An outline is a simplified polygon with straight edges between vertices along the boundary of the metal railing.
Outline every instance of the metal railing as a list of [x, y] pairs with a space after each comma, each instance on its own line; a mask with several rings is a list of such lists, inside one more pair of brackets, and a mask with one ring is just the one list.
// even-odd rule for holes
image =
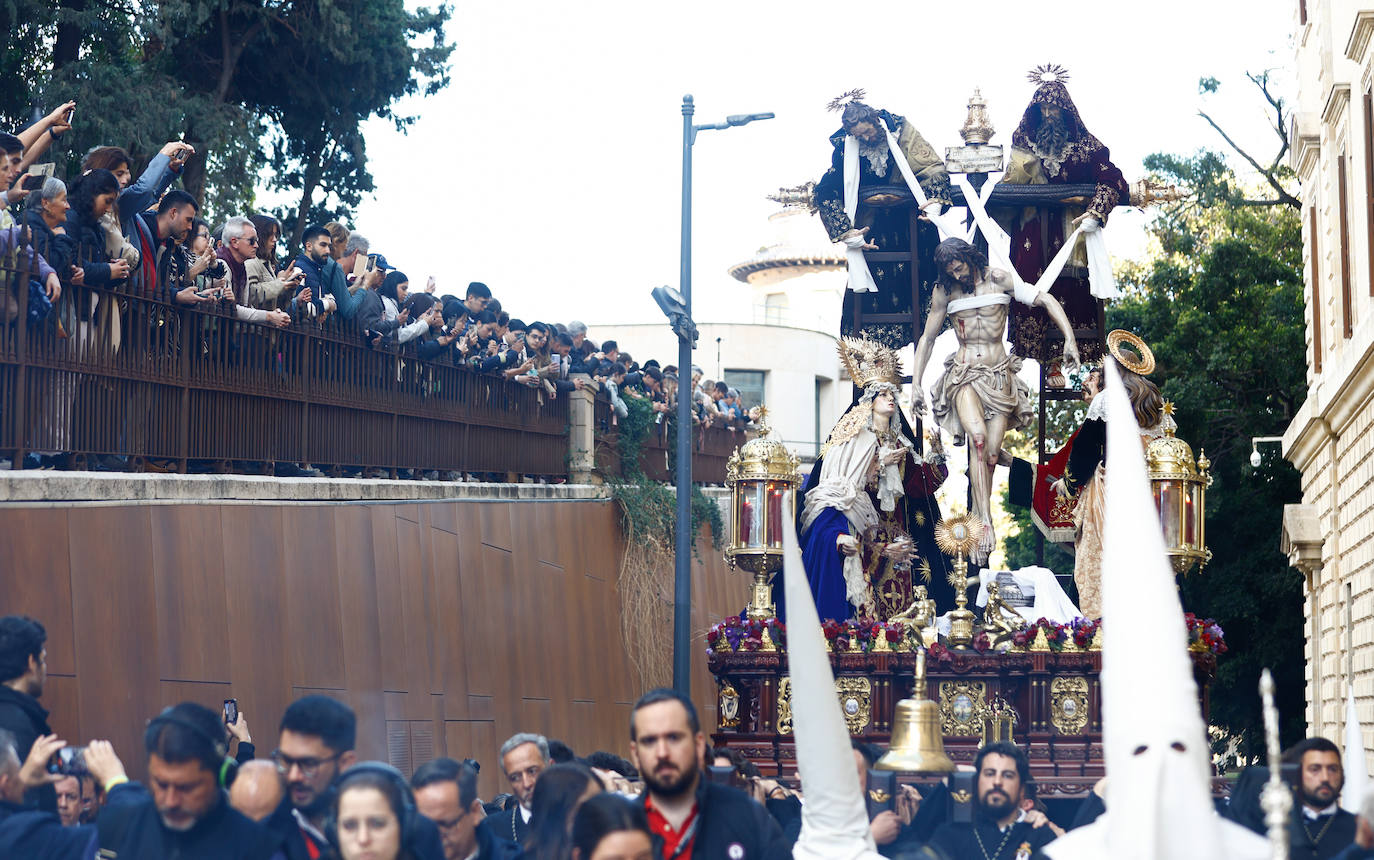
[[358, 334], [333, 320], [323, 325], [302, 319], [283, 329], [235, 319], [232, 304], [183, 308], [153, 295], [70, 285], [43, 321], [28, 321], [30, 266], [23, 257], [0, 263], [0, 451], [18, 468], [25, 453], [56, 455], [79, 469], [98, 456], [126, 457], [129, 469], [235, 471], [268, 471], [274, 463], [308, 463], [336, 475], [364, 469], [467, 472], [505, 480], [523, 475], [558, 477], [568, 474], [568, 399], [442, 361], [420, 360], [412, 345], [370, 348]]

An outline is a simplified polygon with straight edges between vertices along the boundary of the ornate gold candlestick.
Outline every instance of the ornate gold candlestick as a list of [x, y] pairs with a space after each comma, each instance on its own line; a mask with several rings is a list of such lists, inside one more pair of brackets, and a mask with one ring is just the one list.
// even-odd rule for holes
[[[724, 552], [725, 559], [732, 568], [737, 566], [752, 573], [751, 597], [747, 612], [749, 618], [762, 621], [774, 617], [775, 609], [771, 597], [770, 577], [782, 567], [782, 523], [794, 517], [794, 490], [800, 485], [799, 460], [782, 442], [769, 438], [770, 429], [766, 423], [767, 408], [760, 408], [758, 437], [747, 442], [730, 456], [726, 466], [727, 483], [730, 487], [732, 511], [729, 540]], [[771, 637], [764, 631], [765, 650], [771, 650]]]
[[951, 627], [949, 641], [952, 647], [968, 648], [972, 645], [975, 614], [967, 608], [968, 564], [966, 557], [978, 543], [982, 535], [982, 524], [980, 519], [969, 513], [959, 517], [946, 518], [936, 525], [934, 532], [936, 541], [941, 551], [954, 557], [954, 570], [948, 580], [955, 590], [956, 609], [950, 613]]

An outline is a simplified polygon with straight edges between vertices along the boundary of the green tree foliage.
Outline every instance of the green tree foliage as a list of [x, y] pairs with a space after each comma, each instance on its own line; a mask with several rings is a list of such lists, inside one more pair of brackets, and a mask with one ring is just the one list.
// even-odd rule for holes
[[1121, 278], [1126, 297], [1108, 309], [1108, 325], [1138, 332], [1154, 350], [1158, 367], [1153, 377], [1176, 408], [1178, 435], [1211, 459], [1214, 483], [1207, 496], [1207, 541], [1214, 555], [1211, 565], [1182, 579], [1182, 599], [1188, 611], [1220, 621], [1232, 651], [1221, 658], [1211, 700], [1212, 722], [1241, 737], [1251, 752], [1262, 749], [1262, 724], [1257, 684], [1263, 666], [1275, 672], [1285, 745], [1303, 737], [1305, 712], [1301, 580], [1278, 550], [1282, 505], [1301, 501], [1299, 474], [1286, 462], [1270, 454], [1258, 470], [1248, 465], [1252, 436], [1282, 434], [1306, 395], [1301, 223], [1298, 211], [1286, 205], [1246, 205], [1244, 190], [1214, 152], [1187, 157], [1151, 156], [1145, 166], [1160, 178], [1200, 192], [1197, 199], [1168, 207], [1151, 227], [1160, 249], [1146, 265], [1126, 266]]
[[301, 196], [285, 226], [289, 236], [298, 237], [307, 221], [346, 217], [372, 187], [360, 126], [371, 117], [389, 118], [402, 130], [414, 119], [395, 112], [404, 97], [432, 93], [446, 85], [450, 47], [443, 42], [451, 7], [407, 11], [403, 0], [131, 0], [120, 2], [0, 0], [0, 23], [7, 44], [2, 63], [7, 85], [0, 94], [0, 120], [13, 129], [29, 121], [34, 104], [48, 109], [69, 98], [78, 101], [76, 125], [55, 154], [69, 176], [91, 146], [113, 144], [128, 148], [138, 167], [169, 139], [186, 139], [199, 151], [183, 174], [183, 183], [218, 217], [252, 208], [255, 184]]

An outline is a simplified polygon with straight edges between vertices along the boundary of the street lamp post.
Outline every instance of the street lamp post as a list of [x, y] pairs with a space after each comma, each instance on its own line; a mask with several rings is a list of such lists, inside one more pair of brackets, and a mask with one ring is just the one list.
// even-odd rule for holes
[[674, 319], [674, 328], [679, 337], [679, 377], [677, 421], [675, 566], [673, 656], [673, 688], [684, 695], [690, 696], [690, 657], [691, 555], [693, 539], [691, 532], [691, 422], [693, 390], [691, 384], [692, 351], [696, 340], [696, 329], [691, 317], [691, 225], [692, 149], [697, 132], [705, 130], [720, 130], [774, 117], [772, 112], [729, 116], [722, 123], [694, 125], [694, 98], [689, 94], [684, 96], [681, 109], [683, 120], [683, 150], [680, 273], [680, 295], [683, 308], [681, 320]]

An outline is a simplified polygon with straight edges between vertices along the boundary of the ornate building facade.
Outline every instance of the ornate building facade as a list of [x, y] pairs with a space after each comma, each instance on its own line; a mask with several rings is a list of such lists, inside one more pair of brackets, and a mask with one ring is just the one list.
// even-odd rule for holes
[[1281, 547], [1305, 581], [1308, 732], [1338, 739], [1344, 729], [1347, 682], [1353, 685], [1368, 751], [1374, 726], [1374, 290], [1374, 73], [1374, 8], [1367, 3], [1332, 0], [1294, 0], [1296, 96], [1291, 129], [1291, 163], [1302, 185], [1308, 379], [1307, 399], [1283, 436], [1283, 454], [1302, 474], [1303, 504], [1285, 506]]

